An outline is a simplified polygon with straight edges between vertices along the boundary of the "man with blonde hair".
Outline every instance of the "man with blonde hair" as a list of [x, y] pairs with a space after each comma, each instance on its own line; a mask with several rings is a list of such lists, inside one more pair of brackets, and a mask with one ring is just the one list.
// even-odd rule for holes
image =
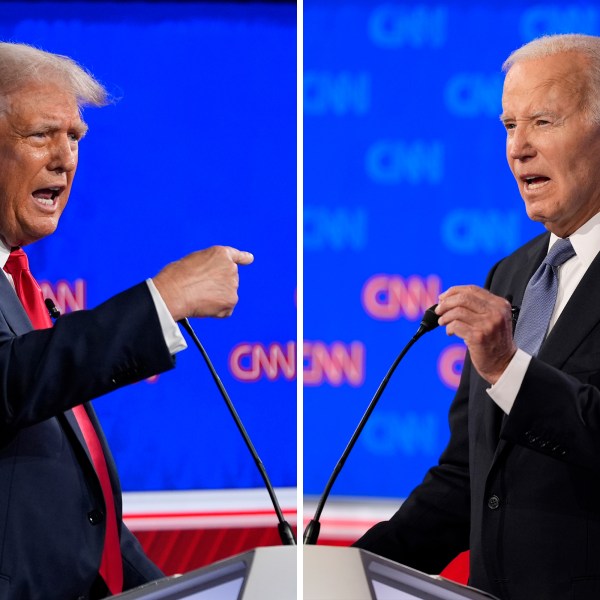
[[437, 466], [433, 467], [391, 520], [374, 526], [356, 545], [428, 572], [438, 572], [459, 552], [470, 549], [470, 584], [506, 600], [596, 599], [600, 597], [600, 256], [600, 38], [574, 34], [549, 36], [535, 40], [516, 51], [506, 60], [501, 120], [506, 130], [506, 155], [530, 219], [541, 222], [548, 230], [493, 267], [484, 288], [458, 285], [441, 294], [437, 313], [448, 334], [461, 337], [469, 347], [461, 382], [450, 411], [451, 439]]
[[112, 298], [95, 309], [64, 315], [52, 328], [39, 287], [30, 273], [23, 247], [53, 233], [68, 200], [78, 161], [78, 148], [87, 128], [82, 118], [81, 108], [106, 104], [106, 91], [96, 80], [71, 59], [19, 44], [0, 43], [0, 286], [0, 597], [4, 600], [78, 600], [103, 598], [163, 576], [122, 522], [119, 481], [106, 442], [89, 400], [174, 367], [173, 354], [186, 346], [175, 322], [185, 317], [229, 317], [237, 301], [238, 265], [252, 263], [252, 255], [226, 246], [199, 251], [166, 266], [156, 276]]

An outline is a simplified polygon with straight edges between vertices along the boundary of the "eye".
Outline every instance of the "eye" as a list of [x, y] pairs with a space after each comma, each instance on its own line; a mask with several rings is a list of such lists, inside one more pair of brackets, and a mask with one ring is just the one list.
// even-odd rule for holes
[[515, 129], [516, 127], [516, 123], [510, 122], [504, 122], [504, 126], [507, 131], [510, 131]]
[[537, 127], [538, 126], [542, 126], [542, 127], [550, 124], [550, 121], [543, 119], [537, 119], [535, 123]]

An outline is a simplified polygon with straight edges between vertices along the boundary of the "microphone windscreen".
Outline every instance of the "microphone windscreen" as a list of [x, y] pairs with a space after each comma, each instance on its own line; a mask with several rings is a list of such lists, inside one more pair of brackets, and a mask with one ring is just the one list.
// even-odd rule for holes
[[420, 326], [424, 329], [424, 333], [430, 331], [436, 328], [439, 324], [438, 320], [439, 318], [435, 311], [437, 304], [434, 304], [426, 310], [424, 314]]

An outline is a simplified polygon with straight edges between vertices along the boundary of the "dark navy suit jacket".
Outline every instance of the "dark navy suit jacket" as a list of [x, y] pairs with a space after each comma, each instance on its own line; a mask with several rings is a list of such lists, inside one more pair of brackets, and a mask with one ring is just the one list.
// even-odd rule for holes
[[[471, 548], [471, 584], [506, 600], [600, 599], [600, 257], [596, 257], [530, 366], [510, 414], [506, 417], [486, 393], [487, 383], [475, 372], [467, 355], [460, 385], [450, 411], [451, 439], [437, 466], [432, 469], [389, 522], [377, 524], [355, 544], [432, 574], [438, 572], [459, 552]], [[527, 282], [547, 252], [549, 234], [541, 235], [496, 265], [488, 277], [486, 287], [499, 296], [512, 297], [512, 303], [520, 307]]]
[[[5, 600], [71, 600], [103, 597], [97, 580], [104, 535], [104, 502], [101, 489], [81, 434], [70, 408], [121, 387], [172, 368], [174, 362], [164, 342], [157, 314], [146, 284], [141, 284], [114, 297], [95, 309], [73, 313], [59, 318], [51, 330], [34, 331], [7, 278], [0, 274], [0, 599]], [[125, 590], [162, 576], [161, 572], [144, 554], [138, 543], [122, 522], [121, 491], [114, 463], [91, 405], [87, 403], [86, 408], [102, 442], [107, 460], [120, 530]]]

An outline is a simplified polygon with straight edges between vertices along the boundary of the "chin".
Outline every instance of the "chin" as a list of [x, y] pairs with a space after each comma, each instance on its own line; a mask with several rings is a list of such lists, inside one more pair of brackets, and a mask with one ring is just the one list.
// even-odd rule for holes
[[542, 214], [538, 213], [537, 211], [533, 210], [528, 207], [526, 211], [528, 217], [531, 221], [543, 223], [545, 226], [548, 221], [546, 217]]
[[22, 240], [18, 245], [24, 246], [38, 241], [53, 234], [56, 231], [58, 223], [55, 223], [42, 228], [37, 228], [24, 233]]

